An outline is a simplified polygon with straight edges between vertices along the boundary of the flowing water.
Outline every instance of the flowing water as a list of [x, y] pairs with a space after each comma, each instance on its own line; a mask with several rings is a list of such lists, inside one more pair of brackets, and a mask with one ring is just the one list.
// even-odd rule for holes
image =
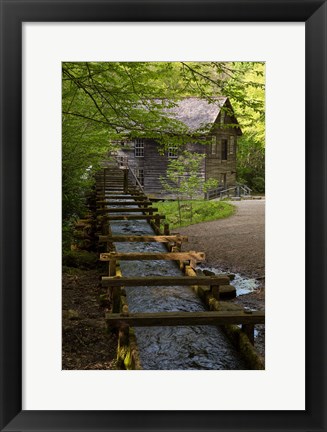
[[[258, 288], [259, 284], [257, 280], [253, 278], [248, 278], [238, 273], [235, 273], [235, 277], [232, 282], [232, 284], [236, 289], [236, 295], [239, 296], [253, 292]], [[225, 272], [221, 269], [220, 268], [208, 267], [203, 265], [199, 265], [196, 269], [203, 270], [207, 270], [212, 272], [216, 274], [224, 274]]]
[[[217, 326], [181, 326], [177, 327], [147, 327], [135, 328], [142, 369], [151, 370], [233, 370], [248, 369], [236, 350], [231, 344], [225, 335]], [[206, 311], [201, 301], [191, 288], [186, 286], [175, 286], [171, 287], [130, 287], [126, 288], [128, 304], [130, 312], [199, 311]], [[120, 261], [120, 267], [124, 276], [179, 276], [183, 274], [174, 261]], [[154, 233], [150, 225], [145, 221], [111, 221], [112, 235], [153, 235]], [[115, 244], [117, 252], [168, 252], [161, 243], [147, 243], [125, 242]]]

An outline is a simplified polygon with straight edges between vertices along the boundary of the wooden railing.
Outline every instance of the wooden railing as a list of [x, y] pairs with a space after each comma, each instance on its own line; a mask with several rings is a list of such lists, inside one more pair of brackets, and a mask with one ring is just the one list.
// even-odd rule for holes
[[143, 191], [144, 193], [144, 188], [143, 186], [140, 182], [137, 176], [132, 167], [129, 166], [128, 156], [124, 155], [120, 155], [115, 152], [112, 152], [110, 156], [114, 157], [117, 163], [119, 168], [124, 170], [128, 170], [128, 176], [133, 185], [138, 187], [142, 193]]
[[205, 198], [209, 200], [215, 198], [219, 198], [221, 199], [232, 196], [238, 197], [245, 196], [251, 196], [252, 189], [251, 189], [246, 185], [236, 185], [229, 188], [225, 189], [221, 186], [216, 187], [218, 188], [211, 189], [207, 192], [206, 193]]
[[133, 184], [139, 188], [141, 192], [144, 192], [144, 188], [142, 184], [141, 184], [134, 171], [131, 167], [128, 166], [128, 174], [129, 178]]

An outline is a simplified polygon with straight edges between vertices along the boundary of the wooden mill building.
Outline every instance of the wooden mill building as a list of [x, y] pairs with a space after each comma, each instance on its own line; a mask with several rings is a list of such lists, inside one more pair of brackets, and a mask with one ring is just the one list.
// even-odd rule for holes
[[[205, 154], [199, 174], [204, 180], [213, 179], [218, 180], [220, 186], [225, 189], [236, 185], [236, 169], [237, 139], [242, 133], [228, 97], [218, 97], [209, 103], [206, 99], [196, 98], [186, 98], [179, 101], [175, 107], [167, 110], [167, 114], [185, 125], [191, 136], [197, 133], [198, 141], [187, 144], [182, 148], [168, 147], [164, 154], [159, 152], [159, 144], [151, 139], [137, 139], [123, 144], [119, 152], [119, 156], [127, 157], [129, 167], [134, 173], [143, 187], [146, 194], [151, 198], [164, 198], [168, 193], [163, 189], [160, 178], [165, 176], [169, 160], [178, 157], [179, 152], [185, 150]], [[206, 131], [199, 135], [200, 130]]]

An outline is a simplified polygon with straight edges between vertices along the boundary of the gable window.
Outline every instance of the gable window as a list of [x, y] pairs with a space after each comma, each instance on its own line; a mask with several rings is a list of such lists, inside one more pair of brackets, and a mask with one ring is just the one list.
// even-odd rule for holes
[[223, 125], [224, 125], [225, 121], [225, 111], [221, 111], [220, 114], [220, 124]]
[[142, 139], [136, 139], [135, 142], [135, 148], [134, 146], [135, 152], [135, 157], [144, 157], [144, 140]]
[[177, 156], [177, 146], [171, 146], [169, 147], [168, 148], [168, 158], [177, 158], [178, 154]]
[[227, 139], [222, 139], [221, 150], [221, 159], [223, 160], [227, 160], [227, 151], [228, 143]]
[[143, 185], [144, 187], [144, 169], [139, 168], [137, 169], [136, 170], [136, 176], [142, 187]]
[[234, 154], [235, 150], [235, 138], [232, 134], [232, 136], [230, 136], [229, 147], [229, 154]]

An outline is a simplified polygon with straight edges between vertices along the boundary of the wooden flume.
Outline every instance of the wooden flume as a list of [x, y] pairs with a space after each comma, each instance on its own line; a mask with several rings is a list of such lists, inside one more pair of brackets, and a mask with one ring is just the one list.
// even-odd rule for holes
[[[241, 325], [250, 342], [254, 344], [254, 326], [265, 322], [265, 312], [229, 311], [183, 312], [129, 313], [124, 291], [125, 287], [133, 287], [154, 286], [158, 287], [175, 286], [201, 286], [208, 287], [214, 299], [219, 300], [220, 294], [220, 287], [227, 287], [230, 283], [230, 279], [227, 275], [205, 276], [197, 276], [195, 271], [196, 263], [205, 261], [205, 253], [193, 251], [181, 252], [182, 243], [188, 241], [188, 237], [177, 234], [171, 235], [168, 223], [162, 224], [166, 216], [154, 213], [159, 209], [152, 207], [152, 203], [140, 188], [140, 184], [131, 185], [128, 179], [128, 170], [117, 173], [117, 168], [111, 167], [105, 169], [103, 174], [97, 175], [97, 220], [102, 228], [99, 237], [99, 243], [106, 245], [107, 252], [100, 253], [100, 261], [108, 262], [108, 276], [102, 277], [101, 283], [103, 287], [107, 288], [111, 298], [112, 310], [106, 314], [105, 318], [109, 328], [119, 328], [120, 343], [128, 344], [129, 336], [129, 327], [156, 326], [205, 325], [215, 325], [224, 326], [232, 324]], [[125, 260], [168, 260], [177, 261], [187, 276], [123, 277], [118, 263]], [[155, 235], [112, 235], [111, 230], [107, 228], [111, 221], [121, 220], [147, 220], [154, 230]], [[158, 242], [166, 245], [167, 252], [116, 252], [114, 244], [120, 242]]]

